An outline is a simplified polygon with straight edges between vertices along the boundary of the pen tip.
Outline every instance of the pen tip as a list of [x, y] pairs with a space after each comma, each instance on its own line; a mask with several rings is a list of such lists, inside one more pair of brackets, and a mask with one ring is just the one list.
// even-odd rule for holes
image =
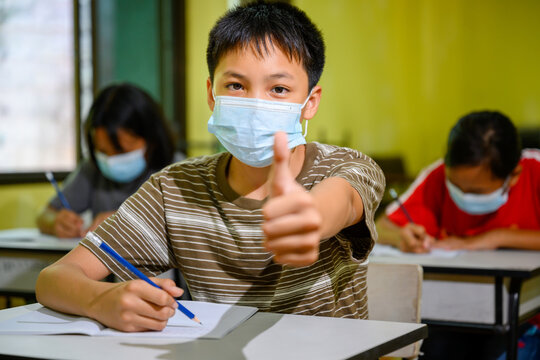
[[196, 322], [201, 325], [202, 325], [201, 321], [196, 317], [195, 316], [192, 320]]

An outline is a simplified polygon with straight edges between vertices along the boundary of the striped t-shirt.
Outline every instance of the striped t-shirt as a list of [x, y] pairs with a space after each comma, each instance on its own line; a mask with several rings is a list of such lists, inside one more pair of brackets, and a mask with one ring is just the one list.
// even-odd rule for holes
[[[306, 147], [306, 157], [301, 171], [296, 180], [308, 190], [329, 176], [345, 178], [363, 199], [364, 217], [360, 223], [343, 230], [334, 237], [321, 240], [319, 259], [310, 266], [298, 267], [277, 264], [272, 261], [272, 254], [263, 248], [262, 207], [264, 202], [239, 196], [229, 185], [226, 178], [227, 166], [231, 157], [229, 152], [189, 159], [172, 165], [155, 174], [108, 219], [95, 231], [96, 235], [106, 242], [125, 258], [146, 274], [154, 276], [174, 267], [178, 267], [184, 276], [193, 300], [259, 307], [260, 311], [358, 318], [367, 318], [366, 277], [366, 260], [377, 236], [374, 221], [374, 214], [384, 191], [385, 180], [382, 172], [372, 159], [354, 150], [310, 142]], [[109, 256], [84, 238], [81, 243], [95, 254], [115, 275], [124, 280], [132, 279], [133, 275], [117, 265]]]

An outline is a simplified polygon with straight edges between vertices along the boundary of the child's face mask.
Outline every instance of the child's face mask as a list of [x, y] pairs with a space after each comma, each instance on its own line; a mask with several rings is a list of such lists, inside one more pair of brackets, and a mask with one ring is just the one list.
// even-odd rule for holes
[[112, 156], [108, 156], [98, 151], [95, 152], [96, 161], [100, 171], [106, 178], [119, 183], [126, 183], [136, 179], [137, 177], [141, 175], [147, 166], [145, 156], [145, 148], [141, 148], [130, 152]]
[[497, 210], [508, 201], [508, 187], [509, 179], [508, 177], [502, 187], [488, 194], [479, 194], [465, 193], [447, 179], [446, 180], [446, 185], [453, 202], [464, 212], [474, 215], [479, 215], [491, 213]]
[[288, 139], [288, 148], [291, 149], [306, 142], [305, 137], [307, 133], [307, 119], [306, 123], [306, 133], [302, 135], [302, 127], [300, 121], [301, 112], [311, 95], [311, 91], [303, 104], [275, 101], [271, 101], [254, 98], [249, 98], [226, 96], [214, 96], [215, 104], [213, 114], [208, 121], [208, 129], [232, 155], [243, 163], [253, 167], [265, 167], [271, 165], [273, 157], [274, 134], [278, 131], [286, 132]]

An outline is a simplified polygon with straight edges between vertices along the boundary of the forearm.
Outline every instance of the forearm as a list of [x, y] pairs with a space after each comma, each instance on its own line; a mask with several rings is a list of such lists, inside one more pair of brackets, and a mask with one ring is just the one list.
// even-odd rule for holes
[[335, 235], [344, 228], [355, 224], [363, 218], [364, 214], [362, 200], [357, 192], [345, 179], [335, 177], [326, 179], [312, 188], [311, 192], [315, 201], [315, 205], [322, 217], [321, 238], [328, 238]]
[[490, 235], [495, 243], [497, 248], [510, 248], [532, 250], [540, 250], [540, 230], [511, 229], [498, 229], [492, 231]]
[[401, 228], [388, 219], [385, 215], [381, 215], [376, 222], [376, 225], [378, 233], [378, 243], [391, 245], [399, 248], [402, 240], [401, 234], [400, 232]]
[[55, 220], [57, 215], [57, 211], [49, 206], [44, 209], [38, 216], [36, 221], [39, 229], [42, 233], [51, 235], [55, 235], [54, 226]]
[[62, 312], [92, 317], [88, 312], [91, 302], [101, 294], [113, 287], [116, 284], [97, 281], [90, 278], [84, 273], [82, 269], [71, 264], [56, 263], [41, 271], [36, 283], [36, 299], [43, 305]]

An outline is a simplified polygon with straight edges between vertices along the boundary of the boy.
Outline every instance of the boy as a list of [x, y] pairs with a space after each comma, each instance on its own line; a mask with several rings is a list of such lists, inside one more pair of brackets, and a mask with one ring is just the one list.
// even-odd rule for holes
[[[540, 250], [540, 149], [521, 149], [517, 130], [509, 118], [498, 111], [480, 111], [467, 114], [458, 121], [449, 134], [447, 151], [444, 160], [440, 160], [430, 166], [419, 175], [401, 199], [415, 224], [408, 222], [406, 216], [396, 203], [389, 204], [385, 215], [377, 220], [380, 232], [380, 242], [394, 245], [407, 252], [426, 253], [433, 248], [479, 250], [506, 248]], [[448, 359], [477, 358], [502, 351], [492, 339], [476, 334], [459, 334], [443, 329], [435, 329], [424, 343], [422, 350], [427, 358]], [[540, 314], [530, 321], [530, 328], [540, 321]]]
[[422, 173], [400, 199], [415, 223], [409, 223], [395, 202], [386, 209], [386, 216], [379, 219], [380, 242], [399, 246], [403, 251], [420, 253], [429, 252], [432, 247], [475, 250], [509, 248], [540, 250], [540, 151], [531, 148], [521, 151], [517, 130], [509, 118], [497, 111], [481, 111], [468, 114], [461, 118], [450, 132], [447, 151], [444, 161], [439, 160]]
[[[257, 3], [233, 9], [219, 20], [210, 33], [207, 57], [210, 76], [207, 82], [208, 103], [213, 112], [208, 126], [229, 152], [192, 159], [170, 166], [155, 175], [94, 233], [145, 273], [155, 275], [177, 266], [185, 277], [194, 300], [256, 306], [263, 311], [359, 318], [367, 318], [365, 283], [367, 257], [376, 236], [373, 216], [384, 190], [384, 178], [380, 169], [371, 159], [353, 150], [314, 143], [305, 144], [301, 123], [316, 115], [322, 89], [317, 85], [324, 65], [324, 44], [320, 33], [303, 12], [290, 5]], [[108, 326], [127, 331], [162, 329], [174, 311], [174, 297], [182, 293], [171, 281], [156, 279], [163, 291], [138, 280], [115, 284], [98, 282], [112, 271], [125, 281], [132, 278], [85, 238], [76, 249], [42, 272], [36, 286], [36, 294], [42, 304], [62, 311], [90, 316]]]

